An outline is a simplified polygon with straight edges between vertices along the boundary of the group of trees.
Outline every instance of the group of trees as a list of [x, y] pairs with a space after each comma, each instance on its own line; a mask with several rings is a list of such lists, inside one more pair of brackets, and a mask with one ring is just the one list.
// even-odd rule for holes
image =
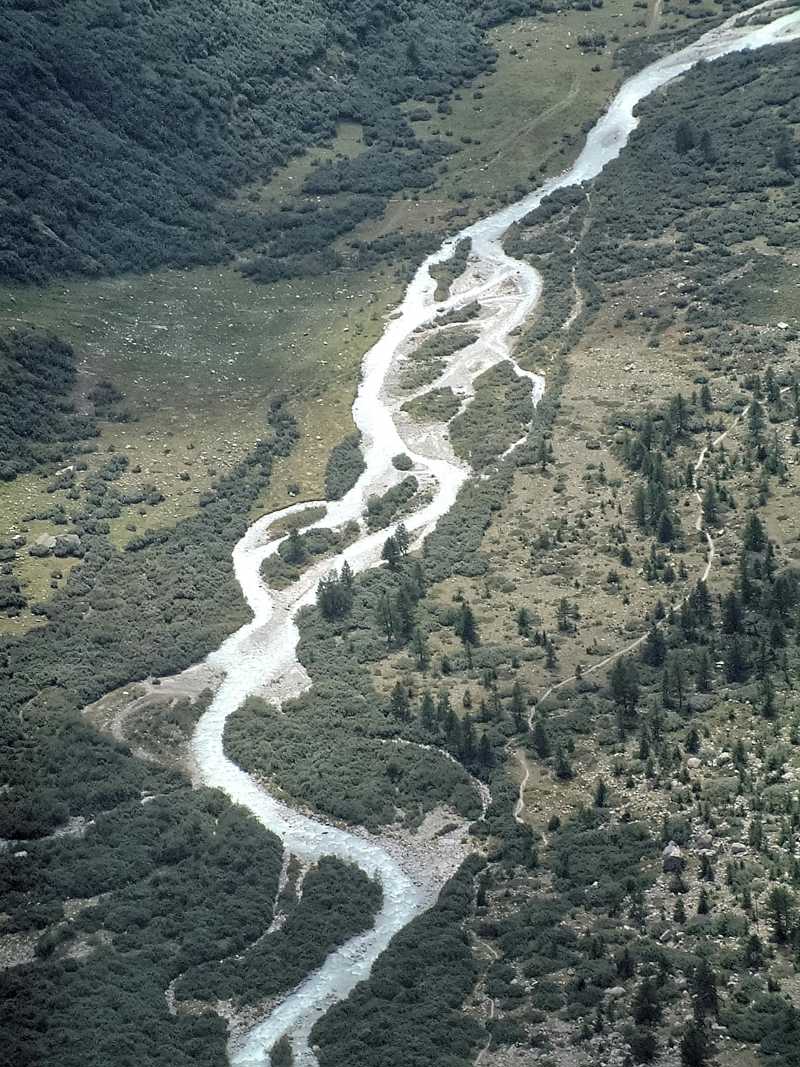
[[332, 857], [324, 857], [303, 877], [301, 897], [281, 898], [281, 908], [289, 914], [281, 927], [259, 939], [245, 951], [221, 961], [200, 964], [185, 973], [174, 987], [178, 1001], [197, 999], [211, 1002], [232, 999], [239, 1005], [256, 1004], [281, 991], [290, 989], [321, 964], [335, 948], [370, 926], [381, 903], [381, 888], [357, 867]]
[[[641, 418], [635, 432], [626, 434], [620, 448], [621, 457], [629, 469], [641, 475], [644, 484], [636, 484], [633, 501], [634, 517], [640, 528], [655, 535], [661, 544], [670, 544], [680, 538], [680, 525], [670, 493], [681, 484], [671, 470], [667, 461], [673, 455], [678, 444], [687, 440], [690, 434], [703, 427], [705, 413], [711, 409], [710, 393], [707, 389], [699, 397], [696, 393], [689, 401], [680, 393], [676, 394], [663, 409], [646, 412]], [[691, 486], [691, 471], [687, 471], [685, 478]]]
[[[247, 269], [266, 279], [319, 269], [333, 238], [369, 214], [380, 213], [388, 195], [402, 186], [425, 186], [432, 178], [431, 164], [451, 149], [443, 143], [419, 143], [397, 103], [410, 97], [442, 96], [492, 64], [494, 54], [482, 37], [487, 16], [467, 0], [406, 3], [378, 9], [308, 0], [293, 4], [290, 13], [249, 0], [227, 5], [182, 2], [154, 7], [145, 0], [110, 7], [101, 0], [77, 0], [69, 6], [15, 2], [0, 15], [0, 28], [9, 58], [0, 76], [0, 138], [7, 149], [1, 174], [0, 275], [17, 280], [40, 280], [64, 272], [104, 273], [219, 260], [237, 248], [262, 246]], [[289, 157], [330, 137], [344, 118], [363, 123], [368, 148], [362, 157], [321, 168], [309, 179], [309, 192], [354, 189], [349, 210], [319, 206], [310, 194], [286, 248], [279, 216], [232, 206], [227, 198], [246, 183], [266, 176]]]
[[346, 1063], [358, 1063], [366, 1067], [400, 1067], [411, 1062], [422, 1065], [447, 1064], [464, 1067], [472, 1060], [484, 1038], [484, 1030], [461, 1009], [477, 978], [477, 965], [462, 925], [471, 912], [475, 896], [475, 879], [483, 861], [475, 855], [469, 858], [441, 891], [437, 903], [397, 934], [374, 965], [370, 977], [358, 985], [349, 998], [333, 1007], [313, 1028], [310, 1041], [319, 1047], [320, 1067], [338, 1067]]
[[[217, 1067], [225, 1063], [226, 1025], [219, 1017], [171, 1016], [163, 992], [183, 970], [242, 950], [270, 924], [283, 852], [279, 840], [244, 812], [231, 806], [220, 793], [193, 790], [184, 783], [143, 805], [139, 795], [98, 816], [84, 836], [27, 844], [25, 862], [5, 852], [0, 868], [3, 895], [13, 913], [12, 929], [45, 929], [37, 945], [38, 961], [3, 971], [0, 1019], [3, 1046], [10, 1060], [26, 1067], [47, 1063], [77, 1066], [127, 1062], [132, 1054], [154, 1065], [181, 1063]], [[102, 894], [102, 899], [66, 922], [62, 903], [69, 898], [87, 898]]]
[[54, 336], [43, 332], [24, 329], [0, 335], [0, 480], [9, 481], [21, 473], [35, 469], [43, 464], [62, 460], [74, 454], [80, 442], [97, 436], [98, 428], [94, 417], [76, 414], [71, 394], [76, 378], [75, 354], [71, 347]]

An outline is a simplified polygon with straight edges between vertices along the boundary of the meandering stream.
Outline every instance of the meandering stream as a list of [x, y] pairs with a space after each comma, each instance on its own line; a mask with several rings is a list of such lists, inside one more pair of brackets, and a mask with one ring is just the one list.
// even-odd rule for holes
[[[366, 355], [353, 415], [361, 434], [366, 468], [353, 489], [340, 502], [304, 502], [263, 517], [252, 525], [233, 552], [235, 574], [254, 616], [251, 622], [225, 641], [208, 662], [225, 674], [211, 706], [199, 722], [192, 743], [194, 760], [204, 784], [222, 789], [283, 839], [286, 849], [310, 862], [330, 853], [358, 865], [382, 883], [385, 900], [372, 929], [335, 951], [229, 1053], [234, 1066], [268, 1064], [268, 1050], [284, 1032], [290, 1035], [298, 1065], [316, 1062], [307, 1042], [311, 1027], [330, 1005], [347, 994], [365, 976], [393, 935], [433, 902], [441, 886], [441, 872], [433, 875], [382, 840], [365, 833], [344, 831], [303, 815], [271, 795], [224, 754], [223, 733], [226, 719], [252, 693], [265, 693], [277, 703], [302, 692], [310, 681], [296, 657], [298, 610], [314, 601], [317, 582], [323, 573], [347, 560], [355, 572], [378, 565], [383, 544], [391, 529], [365, 534], [334, 559], [316, 565], [281, 594], [268, 590], [259, 575], [263, 558], [276, 551], [281, 538], [270, 538], [270, 529], [279, 519], [318, 503], [327, 505], [327, 514], [314, 525], [334, 528], [361, 518], [369, 493], [379, 492], [399, 479], [390, 458], [403, 451], [412, 458], [414, 475], [433, 488], [431, 501], [405, 520], [408, 530], [419, 540], [451, 507], [470, 470], [453, 455], [443, 427], [416, 428], [398, 411], [403, 398], [393, 397], [386, 387], [420, 327], [430, 326], [438, 314], [479, 300], [484, 312], [469, 326], [480, 331], [479, 341], [456, 355], [435, 386], [449, 385], [468, 397], [473, 379], [493, 364], [512, 357], [510, 334], [530, 315], [540, 295], [541, 281], [535, 269], [506, 255], [500, 244], [505, 232], [555, 190], [590, 180], [618, 155], [637, 123], [632, 111], [638, 102], [702, 60], [711, 60], [737, 49], [750, 49], [800, 38], [800, 12], [792, 12], [762, 26], [737, 28], [738, 15], [684, 49], [649, 66], [625, 82], [587, 138], [586, 145], [571, 168], [522, 199], [452, 237], [421, 265], [383, 336]], [[429, 267], [450, 257], [458, 240], [472, 240], [472, 252], [465, 272], [445, 302], [436, 302]], [[535, 401], [545, 385], [536, 375], [530, 375]]]

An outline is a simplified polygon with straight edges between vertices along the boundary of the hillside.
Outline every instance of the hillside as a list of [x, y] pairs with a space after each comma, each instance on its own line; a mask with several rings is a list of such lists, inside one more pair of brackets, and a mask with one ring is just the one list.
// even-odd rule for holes
[[[424, 185], [427, 162], [397, 104], [410, 96], [435, 100], [492, 62], [480, 28], [512, 11], [518, 15], [533, 4], [466, 0], [405, 0], [401, 3], [345, 3], [340, 0], [296, 0], [287, 18], [286, 5], [272, 0], [173, 0], [156, 3], [149, 0], [14, 1], [0, 10], [0, 38], [5, 58], [0, 75], [0, 277], [39, 281], [63, 272], [106, 273], [221, 260], [238, 248], [274, 239], [274, 220], [231, 205], [227, 198], [245, 182], [269, 176], [276, 165], [334, 133], [338, 122], [347, 119], [363, 124], [372, 155], [393, 172], [413, 170]], [[338, 207], [349, 224], [379, 210], [374, 201]], [[277, 248], [272, 259], [305, 251], [293, 237], [291, 249]], [[322, 247], [319, 232], [308, 235], [306, 251]], [[326, 241], [336, 223], [327, 217], [321, 225]]]

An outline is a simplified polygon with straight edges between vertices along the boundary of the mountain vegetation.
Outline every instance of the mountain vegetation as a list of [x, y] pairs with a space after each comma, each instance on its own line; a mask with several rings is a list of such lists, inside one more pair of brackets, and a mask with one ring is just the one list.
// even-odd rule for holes
[[[395, 937], [366, 980], [318, 1021], [311, 1036], [321, 1064], [453, 1067], [531, 1055], [544, 1064], [648, 1063], [797, 1065], [800, 904], [797, 683], [800, 666], [800, 528], [796, 513], [800, 404], [795, 291], [800, 74], [791, 45], [705, 64], [644, 106], [628, 148], [588, 189], [554, 195], [510, 233], [507, 247], [543, 274], [543, 313], [521, 329], [514, 358], [546, 376], [547, 394], [532, 411], [529, 384], [506, 362], [479, 378], [471, 405], [447, 398], [453, 447], [477, 472], [418, 551], [401, 519], [426, 498], [408, 456], [395, 456], [398, 483], [366, 501], [365, 526], [382, 533], [384, 566], [355, 577], [347, 565], [330, 571], [299, 618], [299, 657], [312, 685], [282, 707], [253, 697], [230, 718], [223, 743], [238, 764], [329, 819], [407, 835], [441, 807], [467, 822], [473, 851], [430, 908]], [[91, 472], [80, 469], [102, 419], [135, 417], [112, 381], [81, 382], [75, 352], [54, 336], [25, 328], [0, 339], [0, 477], [19, 486], [29, 472], [53, 485], [54, 545], [3, 542], [0, 605], [12, 613], [28, 600], [19, 561], [41, 552], [59, 573], [51, 599], [33, 604], [38, 628], [0, 641], [0, 894], [3, 898], [0, 1039], [13, 1064], [223, 1067], [228, 1033], [225, 1019], [289, 988], [374, 918], [382, 890], [359, 870], [327, 856], [305, 871], [271, 832], [216, 791], [192, 787], [180, 764], [180, 748], [211, 697], [157, 704], [146, 716], [94, 729], [81, 711], [108, 691], [179, 671], [202, 658], [248, 617], [233, 576], [231, 549], [262, 505], [275, 471], [298, 447], [298, 427], [281, 395], [264, 412], [263, 438], [176, 523], [113, 536], [130, 492], [141, 504], [157, 493], [144, 470], [134, 491], [119, 482], [137, 459], [111, 450]], [[494, 63], [481, 30], [536, 6], [521, 0], [294, 4], [233, 0], [220, 4], [14, 0], [0, 14], [8, 61], [0, 75], [2, 274], [16, 282], [230, 258], [261, 282], [336, 265], [332, 239], [384, 208], [392, 193], [423, 188], [450, 154], [445, 141], [418, 138], [408, 101], [438, 110], [453, 89]], [[365, 150], [312, 168], [301, 195], [316, 208], [264, 209], [257, 189], [288, 156], [331, 137], [344, 119], [360, 124]], [[423, 389], [473, 338], [479, 305], [441, 319], [457, 326], [404, 368], [403, 388]], [[266, 572], [289, 583], [354, 533], [285, 528], [286, 539]], [[327, 468], [327, 495], [341, 499], [364, 470], [359, 440], [343, 427]], [[436, 277], [443, 298], [469, 255], [464, 245]], [[290, 1043], [280, 1041], [273, 1062], [292, 1063]]]
[[[381, 3], [299, 0], [287, 15], [285, 3], [246, 0], [152, 3], [147, 0], [75, 0], [68, 4], [14, 0], [0, 11], [0, 35], [7, 60], [0, 75], [0, 139], [6, 147], [0, 178], [0, 276], [20, 281], [43, 281], [60, 273], [113, 273], [218, 261], [248, 247], [247, 272], [260, 280], [327, 269], [336, 257], [326, 249], [334, 237], [381, 210], [388, 195], [405, 187], [425, 187], [450, 147], [442, 140], [419, 141], [398, 103], [411, 97], [435, 100], [491, 65], [493, 57], [481, 34], [484, 27], [535, 7], [529, 2], [446, 0]], [[270, 214], [233, 198], [244, 184], [265, 179], [290, 157], [332, 136], [343, 119], [363, 125], [366, 151], [354, 160], [340, 160], [318, 170], [308, 182], [308, 193], [339, 196], [335, 206]]]

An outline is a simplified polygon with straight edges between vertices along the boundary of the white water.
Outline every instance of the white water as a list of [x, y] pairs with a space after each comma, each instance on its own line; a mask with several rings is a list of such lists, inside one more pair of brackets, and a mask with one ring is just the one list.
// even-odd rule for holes
[[[362, 382], [352, 411], [362, 435], [366, 469], [356, 485], [342, 500], [328, 505], [327, 515], [316, 524], [335, 527], [361, 516], [368, 495], [398, 480], [390, 458], [403, 451], [412, 457], [415, 474], [436, 486], [432, 501], [405, 521], [408, 529], [420, 538], [450, 509], [469, 471], [453, 457], [442, 432], [412, 433], [407, 426], [399, 432], [398, 402], [386, 398], [383, 385], [415, 330], [433, 319], [438, 310], [460, 307], [478, 298], [487, 313], [469, 327], [481, 329], [480, 341], [456, 357], [440, 384], [455, 383], [468, 392], [471, 380], [492, 364], [510, 357], [509, 334], [529, 316], [541, 292], [540, 278], [534, 269], [505, 255], [500, 242], [510, 225], [524, 217], [554, 190], [588, 181], [619, 154], [636, 124], [632, 111], [638, 102], [702, 60], [712, 60], [729, 52], [797, 39], [800, 34], [800, 12], [794, 12], [747, 31], [734, 25], [742, 16], [732, 19], [686, 48], [651, 65], [624, 83], [607, 111], [592, 130], [575, 165], [522, 200], [465, 229], [424, 262], [411, 283], [396, 317], [364, 359]], [[301, 692], [310, 682], [295, 656], [298, 634], [294, 619], [300, 607], [313, 602], [320, 574], [347, 559], [355, 572], [376, 565], [389, 530], [361, 537], [335, 560], [311, 568], [291, 589], [279, 594], [266, 589], [258, 574], [262, 560], [277, 549], [279, 539], [268, 540], [269, 527], [282, 517], [311, 505], [292, 505], [257, 521], [236, 546], [233, 556], [236, 575], [254, 618], [208, 658], [226, 677], [193, 737], [193, 754], [203, 782], [223, 790], [281, 837], [288, 851], [310, 861], [330, 853], [356, 863], [383, 885], [384, 903], [372, 929], [336, 951], [248, 1035], [244, 1045], [229, 1050], [234, 1067], [268, 1064], [268, 1050], [283, 1033], [290, 1033], [298, 1064], [315, 1063], [307, 1041], [312, 1025], [333, 1002], [346, 996], [368, 972], [393, 935], [434, 900], [440, 887], [435, 878], [413, 871], [375, 838], [334, 828], [298, 813], [268, 793], [224, 755], [222, 738], [226, 718], [251, 694], [264, 691], [276, 703]], [[472, 256], [458, 292], [441, 305], [434, 302], [429, 266], [450, 257], [458, 239], [472, 238]], [[535, 400], [541, 395], [543, 380], [531, 375]]]

